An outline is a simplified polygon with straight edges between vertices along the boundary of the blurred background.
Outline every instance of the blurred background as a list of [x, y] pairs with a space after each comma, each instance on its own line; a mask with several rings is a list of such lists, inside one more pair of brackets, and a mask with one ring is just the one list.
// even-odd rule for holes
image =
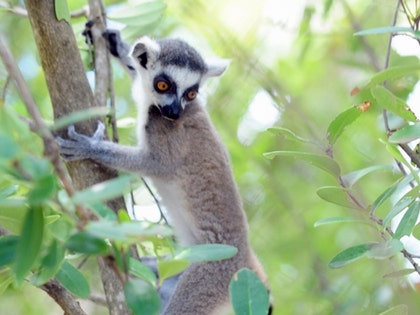
[[[207, 101], [207, 108], [230, 153], [234, 172], [248, 217], [251, 242], [268, 273], [274, 304], [274, 314], [336, 315], [357, 314], [379, 314], [396, 305], [406, 304], [410, 314], [416, 314], [420, 306], [416, 279], [403, 277], [395, 278], [383, 276], [404, 267], [405, 261], [400, 256], [384, 260], [363, 259], [341, 269], [331, 269], [327, 265], [337, 253], [350, 246], [380, 240], [380, 231], [368, 224], [342, 224], [314, 227], [314, 223], [321, 219], [338, 216], [361, 216], [358, 212], [325, 202], [315, 192], [321, 186], [336, 185], [335, 180], [330, 175], [292, 158], [265, 159], [263, 153], [276, 150], [309, 150], [322, 154], [327, 142], [327, 125], [341, 112], [364, 101], [360, 96], [350, 96], [354, 87], [363, 85], [373, 74], [384, 67], [389, 36], [385, 34], [365, 37], [353, 36], [359, 30], [391, 25], [397, 1], [383, 0], [315, 0], [311, 1], [245, 0], [167, 0], [165, 12], [148, 34], [155, 37], [177, 37], [187, 40], [205, 56], [231, 59], [231, 66], [220, 80], [209, 81], [201, 93]], [[393, 160], [378, 139], [386, 137], [379, 109], [373, 108], [347, 129], [335, 147], [334, 154], [344, 174], [375, 164], [392, 164]], [[28, 19], [0, 9], [0, 31], [7, 39], [46, 120], [52, 120], [51, 107]], [[0, 296], [0, 315], [47, 314], [60, 314], [60, 310], [46, 294], [28, 285], [22, 293], [10, 289]], [[121, 142], [133, 144], [135, 111], [130, 90], [130, 77], [114, 62], [114, 77]], [[358, 197], [369, 205], [399, 176], [395, 172], [370, 175], [357, 184]], [[390, 63], [395, 64], [409, 64], [420, 56], [420, 47], [416, 41], [406, 36], [398, 36], [393, 39]], [[413, 80], [405, 83], [399, 92], [416, 112], [419, 104], [419, 84]], [[288, 128], [301, 137], [313, 140], [315, 145], [290, 140], [266, 131], [273, 126]], [[74, 27], [84, 58], [87, 49], [80, 34], [86, 19], [82, 17], [73, 19]], [[104, 1], [110, 14], [124, 4], [117, 1]], [[72, 11], [87, 5], [85, 1], [73, 0], [68, 2]], [[137, 197], [140, 204], [149, 205], [148, 197], [142, 194]], [[397, 25], [407, 26], [406, 17], [400, 14]], [[148, 216], [149, 207], [139, 207], [139, 215]], [[13, 102], [17, 96], [12, 93], [6, 96], [6, 102]], [[0, 84], [7, 75], [0, 64]], [[14, 5], [24, 6], [20, 1], [11, 1]], [[416, 1], [406, 1], [413, 9]], [[17, 110], [24, 112], [22, 105], [16, 105]], [[101, 310], [92, 310], [92, 314], [101, 314]], [[389, 211], [384, 204], [383, 213]]]

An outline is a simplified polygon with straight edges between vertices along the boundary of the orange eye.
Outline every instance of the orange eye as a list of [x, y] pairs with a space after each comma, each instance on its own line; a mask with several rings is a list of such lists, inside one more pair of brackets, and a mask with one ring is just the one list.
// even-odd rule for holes
[[187, 100], [191, 101], [195, 99], [197, 95], [198, 91], [197, 93], [197, 90], [190, 90], [187, 94], [186, 96]]
[[161, 80], [156, 83], [156, 87], [159, 92], [164, 92], [168, 90], [170, 86], [168, 82]]

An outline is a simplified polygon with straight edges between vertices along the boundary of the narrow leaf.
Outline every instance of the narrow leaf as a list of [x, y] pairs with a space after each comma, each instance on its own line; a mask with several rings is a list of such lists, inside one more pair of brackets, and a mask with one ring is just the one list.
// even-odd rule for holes
[[416, 272], [416, 270], [414, 269], [402, 269], [404, 270], [399, 270], [385, 275], [382, 277], [387, 278], [393, 278], [404, 277], [411, 274]]
[[406, 189], [409, 184], [413, 179], [413, 178], [412, 174], [410, 174], [406, 176], [401, 178], [394, 183], [383, 192], [374, 202], [371, 209], [371, 211], [373, 214], [376, 210], [378, 208], [391, 197], [400, 194], [401, 191]]
[[420, 209], [420, 201], [416, 201], [410, 205], [400, 222], [395, 232], [394, 237], [395, 239], [399, 239], [404, 236], [407, 235], [407, 236], [411, 234], [416, 224], [419, 215]]
[[90, 222], [87, 226], [86, 231], [92, 235], [102, 239], [108, 239], [122, 241], [132, 241], [141, 240], [147, 237], [157, 235], [164, 236], [168, 236], [172, 235], [172, 230], [166, 226], [156, 224], [152, 224], [144, 221], [136, 221], [126, 222], [119, 224], [115, 222], [109, 221], [96, 221], [94, 222]]
[[43, 258], [41, 262], [41, 267], [38, 273], [31, 279], [31, 283], [36, 286], [42, 285], [55, 275], [59, 270], [64, 259], [65, 249], [62, 245], [58, 243], [58, 241], [54, 239], [51, 244], [46, 255]]
[[70, 23], [70, 13], [69, 8], [67, 2], [67, 0], [54, 0], [55, 14], [58, 21], [62, 20], [62, 19]]
[[390, 309], [389, 309], [386, 311], [379, 314], [377, 315], [408, 315], [408, 307], [405, 305], [400, 305], [393, 307]]
[[103, 255], [108, 254], [109, 250], [107, 243], [103, 239], [96, 237], [89, 233], [85, 232], [80, 232], [71, 236], [65, 243], [65, 247], [72, 251], [85, 254], [92, 255]]
[[82, 191], [77, 192], [73, 198], [73, 202], [77, 204], [96, 203], [101, 202], [112, 199], [122, 195], [127, 192], [132, 188], [133, 175], [125, 175], [117, 178], [100, 183], [92, 186]]
[[367, 253], [367, 257], [377, 259], [385, 259], [393, 256], [405, 248], [404, 247], [400, 240], [394, 239], [390, 239], [390, 240], [379, 243], [373, 245]]
[[370, 29], [364, 30], [354, 33], [355, 36], [376, 35], [379, 34], [385, 34], [402, 33], [400, 32], [409, 33], [413, 33], [413, 29], [409, 27], [389, 26], [384, 26], [386, 27], [381, 27]]
[[14, 277], [10, 268], [1, 268], [0, 271], [0, 296], [4, 293], [9, 286], [13, 283], [14, 279]]
[[367, 252], [370, 250], [374, 243], [369, 243], [367, 244], [363, 244], [351, 247], [344, 250], [338, 254], [333, 258], [329, 264], [330, 269], [331, 268], [340, 268], [349, 264], [365, 256], [366, 256]]
[[350, 187], [352, 186], [365, 176], [370, 174], [371, 173], [379, 171], [383, 171], [387, 170], [391, 171], [395, 168], [391, 165], [376, 165], [369, 167], [359, 170], [352, 172], [342, 176], [342, 179], [346, 187]]
[[391, 79], [395, 79], [412, 73], [417, 73], [420, 69], [420, 65], [414, 66], [416, 65], [407, 65], [409, 66], [405, 66], [391, 67], [375, 74], [370, 80], [362, 89], [362, 90], [366, 90], [371, 88], [377, 85], [379, 85], [386, 81]]
[[416, 124], [409, 125], [394, 132], [388, 139], [389, 143], [400, 144], [404, 144], [416, 140], [420, 138], [420, 123], [414, 123]]
[[383, 86], [378, 85], [371, 89], [372, 94], [376, 100], [378, 105], [382, 108], [389, 111], [394, 114], [401, 117], [406, 120], [414, 122], [418, 120], [404, 100], [399, 98]]
[[301, 137], [295, 134], [295, 133], [288, 129], [280, 127], [272, 127], [274, 128], [269, 128], [268, 131], [274, 134], [283, 136], [287, 139], [297, 141], [304, 143], [312, 143], [312, 141]]
[[14, 259], [18, 243], [19, 243], [19, 237], [14, 235], [8, 235], [0, 237], [0, 267], [7, 265], [12, 263]]
[[42, 242], [44, 229], [44, 220], [42, 208], [38, 207], [34, 207], [29, 209], [25, 217], [22, 228], [20, 239], [17, 248], [15, 259], [14, 268], [17, 282], [20, 283], [25, 277], [38, 257]]
[[159, 276], [159, 280], [161, 283], [165, 280], [179, 274], [180, 273], [186, 269], [190, 263], [189, 262], [185, 260], [178, 259], [176, 260], [162, 261], [158, 261], [157, 266], [157, 268]]
[[308, 163], [317, 167], [336, 177], [340, 176], [340, 168], [338, 164], [332, 159], [327, 156], [323, 155], [319, 155], [306, 152], [292, 151], [272, 151], [274, 152], [269, 152], [262, 154], [267, 158], [272, 159], [278, 156], [292, 157], [298, 159], [308, 162]]
[[349, 190], [341, 187], [335, 186], [325, 186], [327, 187], [322, 187], [317, 190], [316, 192], [318, 196], [322, 199], [331, 203], [339, 205], [345, 207], [355, 209], [359, 209], [350, 199], [348, 193]]
[[81, 298], [88, 298], [90, 293], [89, 285], [86, 279], [83, 274], [69, 263], [65, 261], [56, 276], [57, 281], [61, 283], [68, 291], [77, 296]]
[[1, 189], [0, 190], [0, 200], [4, 199], [14, 194], [18, 191], [19, 187], [18, 185], [12, 185], [5, 187]]
[[268, 313], [269, 305], [269, 298], [267, 289], [255, 273], [248, 269], [245, 268], [238, 271], [233, 277], [229, 286], [229, 292], [231, 301], [236, 315], [265, 315]]
[[341, 113], [332, 121], [328, 127], [327, 132], [327, 137], [331, 145], [333, 145], [341, 135], [347, 126], [354, 122], [362, 114], [362, 110], [357, 107], [353, 107]]
[[146, 265], [140, 261], [136, 259], [130, 257], [128, 267], [129, 265], [129, 269], [130, 274], [143, 279], [153, 284], [156, 284], [157, 280], [157, 278], [154, 272]]
[[233, 257], [238, 251], [236, 247], [228, 245], [222, 244], [204, 244], [198, 245], [191, 246], [182, 250], [182, 252], [176, 255], [174, 259], [179, 259], [186, 260], [190, 262], [214, 261], [218, 260], [227, 259]]
[[104, 106], [102, 107], [94, 107], [73, 112], [59, 119], [55, 120], [53, 125], [49, 127], [53, 131], [58, 130], [77, 123], [83, 121], [88, 120], [94, 118], [98, 118], [103, 117], [109, 114], [109, 109]]
[[387, 226], [394, 217], [400, 213], [410, 205], [417, 197], [419, 193], [419, 189], [418, 187], [414, 187], [399, 200], [396, 203], [392, 208], [390, 212], [386, 215], [383, 221], [383, 226]]
[[124, 287], [124, 291], [125, 297], [127, 304], [133, 313], [135, 315], [143, 315], [147, 314], [150, 315], [159, 314], [161, 301], [158, 294], [155, 288], [149, 283], [143, 280], [139, 279], [130, 279], [125, 283]]
[[367, 221], [352, 217], [330, 217], [332, 218], [327, 218], [319, 220], [314, 223], [314, 226], [315, 228], [320, 226], [332, 224], [341, 223], [367, 223], [365, 222]]

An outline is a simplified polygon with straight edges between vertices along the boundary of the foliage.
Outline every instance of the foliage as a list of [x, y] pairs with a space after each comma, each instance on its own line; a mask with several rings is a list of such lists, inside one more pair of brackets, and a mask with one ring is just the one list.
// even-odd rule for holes
[[[419, 181], [416, 145], [419, 137], [417, 118], [411, 110], [419, 76], [419, 61], [417, 57], [401, 54], [398, 34], [408, 37], [417, 45], [419, 37], [416, 25], [419, 11], [414, 1], [401, 1], [397, 11], [394, 4], [353, 0], [338, 2], [327, 0], [311, 5], [297, 1], [282, 10], [270, 8], [270, 2], [234, 2], [180, 1], [147, 1], [148, 5], [132, 2], [106, 1], [109, 17], [129, 25], [122, 34], [128, 39], [143, 35], [184, 37], [205, 52], [210, 47], [217, 55], [232, 59], [231, 67], [219, 83], [209, 82], [208, 110], [230, 152], [235, 173], [249, 218], [251, 242], [267, 271], [274, 302], [274, 314], [412, 314], [419, 308], [417, 283], [410, 287], [418, 250], [410, 244], [419, 236]], [[123, 176], [115, 181], [81, 192], [70, 198], [63, 189], [49, 160], [44, 157], [42, 140], [19, 117], [28, 115], [14, 86], [7, 83], [7, 73], [0, 66], [0, 84], [2, 88], [0, 113], [0, 227], [12, 233], [0, 238], [0, 309], [13, 309], [16, 314], [39, 314], [58, 313], [50, 301], [34, 305], [32, 295], [42, 298], [32, 287], [40, 287], [54, 277], [74, 295], [83, 298], [98, 290], [94, 258], [100, 255], [113, 255], [123, 276], [136, 279], [126, 282], [125, 290], [131, 309], [142, 313], [145, 302], [153, 307], [152, 313], [159, 308], [154, 289], [161, 284], [149, 267], [127, 256], [129, 246], [138, 242], [147, 254], [157, 254], [159, 277], [170, 277], [186, 267], [189, 259], [211, 259], [217, 252], [206, 255], [202, 248], [185, 250], [173, 248], [169, 231], [160, 224], [130, 220], [114, 213], [104, 204], [110, 191], [127, 192], [131, 185], [140, 186], [133, 178]], [[13, 13], [11, 8], [0, 11], [0, 32], [8, 36], [9, 44], [44, 119], [53, 129], [80, 120], [86, 113], [53, 123], [51, 105], [27, 19]], [[116, 112], [121, 142], [133, 143], [133, 104], [129, 96], [129, 79], [116, 64], [113, 68], [115, 84]], [[99, 221], [80, 227], [75, 208], [84, 203], [98, 216]], [[71, 22], [88, 68], [90, 62], [81, 32], [85, 19], [72, 17]], [[263, 105], [262, 95], [278, 110], [267, 125], [259, 123], [254, 116], [270, 109]], [[80, 9], [86, 1], [68, 1], [70, 13]], [[252, 275], [241, 273], [237, 280], [252, 282]], [[66, 16], [62, 1], [58, 1], [61, 16]], [[394, 44], [387, 48], [391, 33]], [[294, 25], [292, 16], [302, 17]], [[94, 312], [101, 315], [104, 309], [98, 308]], [[391, 20], [396, 11], [397, 24]], [[102, 113], [88, 113], [90, 118]], [[174, 259], [164, 260], [167, 254]]]

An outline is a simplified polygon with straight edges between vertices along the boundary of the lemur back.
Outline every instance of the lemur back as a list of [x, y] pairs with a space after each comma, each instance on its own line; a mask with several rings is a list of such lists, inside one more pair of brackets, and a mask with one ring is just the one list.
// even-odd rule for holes
[[239, 252], [230, 259], [213, 262], [195, 263], [189, 266], [182, 275], [171, 298], [163, 313], [167, 315], [197, 315], [220, 314], [229, 303], [228, 285], [235, 272], [244, 267], [250, 268], [266, 283], [266, 277], [248, 242], [248, 230], [245, 213], [233, 178], [228, 155], [197, 95], [201, 84], [208, 78], [221, 75], [228, 65], [222, 62], [213, 64], [204, 61], [194, 49], [184, 42], [177, 40], [154, 41], [148, 38], [142, 38], [131, 48], [121, 41], [117, 32], [109, 31], [104, 35], [109, 40], [111, 53], [119, 59], [133, 77], [133, 95], [138, 107], [138, 147], [125, 146], [102, 140], [103, 125], [99, 126], [95, 135], [91, 138], [76, 133], [72, 127], [69, 131], [70, 140], [58, 139], [63, 156], [69, 160], [88, 158], [113, 168], [137, 173], [152, 180], [168, 213], [178, 241], [183, 245], [216, 243], [234, 245]]

